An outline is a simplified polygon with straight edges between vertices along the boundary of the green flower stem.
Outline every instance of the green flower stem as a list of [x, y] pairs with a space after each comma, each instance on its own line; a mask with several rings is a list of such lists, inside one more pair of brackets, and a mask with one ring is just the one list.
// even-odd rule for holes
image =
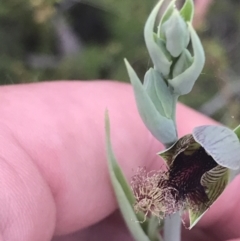
[[[178, 95], [174, 95], [173, 98], [173, 105], [172, 110], [173, 108], [172, 115], [172, 120], [173, 120], [175, 125], [176, 131], [177, 132], [177, 128], [176, 117], [176, 109], [179, 96]], [[176, 139], [172, 145], [178, 140], [178, 133], [177, 133], [176, 134]], [[167, 148], [170, 146], [166, 147], [168, 146], [165, 147]]]
[[181, 239], [181, 221], [180, 214], [178, 213], [176, 213], [172, 215], [171, 216], [166, 218], [164, 222], [164, 241], [180, 241]]
[[[181, 221], [180, 214], [178, 213], [174, 213], [176, 214], [171, 215], [164, 220], [164, 241], [180, 241], [181, 239]], [[174, 106], [175, 104], [173, 113], [174, 114], [173, 119], [176, 126], [176, 104], [178, 97], [176, 97], [176, 103], [175, 101]], [[175, 142], [170, 145], [164, 147], [168, 148], [175, 143]], [[176, 129], [177, 131], [177, 128]], [[176, 136], [177, 138], [177, 135]], [[177, 142], [177, 139], [176, 140]]]
[[[171, 215], [164, 220], [164, 241], [180, 241], [181, 239], [181, 221], [180, 214], [178, 213], [174, 213], [176, 214]], [[173, 116], [172, 118], [174, 121], [175, 126], [177, 127], [176, 122], [176, 109], [178, 97], [176, 94], [173, 104]], [[165, 145], [166, 148], [168, 148], [172, 146], [178, 139], [178, 133], [176, 133], [176, 140], [170, 145]], [[176, 129], [177, 131], [177, 128]]]

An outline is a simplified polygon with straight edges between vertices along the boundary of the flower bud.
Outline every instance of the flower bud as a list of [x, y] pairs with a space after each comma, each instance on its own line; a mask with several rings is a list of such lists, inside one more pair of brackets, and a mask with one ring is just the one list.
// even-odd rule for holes
[[165, 55], [166, 50], [161, 49], [166, 47], [163, 45], [158, 45], [156, 42], [156, 33], [154, 32], [154, 28], [155, 22], [159, 9], [162, 4], [163, 0], [161, 0], [155, 7], [152, 11], [147, 20], [145, 25], [144, 32], [144, 36], [146, 45], [150, 56], [156, 70], [164, 76], [167, 76], [170, 72], [170, 68], [172, 63], [173, 62], [167, 58], [169, 57]]
[[[154, 69], [156, 69], [172, 88], [173, 95], [177, 96], [184, 95], [190, 92], [195, 82], [199, 76], [204, 66], [205, 58], [203, 48], [199, 39], [191, 24], [194, 8], [192, 0], [187, 0], [180, 11], [175, 8], [174, 1], [171, 2], [162, 17], [158, 29], [158, 33], [154, 33], [154, 25], [158, 11], [163, 1], [159, 2], [153, 10], [146, 23], [144, 31], [144, 37], [148, 51], [154, 65]], [[190, 41], [193, 49], [193, 57], [191, 54], [187, 48], [188, 48]]]
[[174, 9], [173, 13], [172, 14], [160, 27], [160, 31], [162, 35], [163, 35], [166, 42], [166, 48], [173, 57], [178, 57], [187, 46], [189, 43], [190, 37], [188, 28], [186, 23], [180, 14], [178, 10]]
[[191, 41], [193, 49], [193, 59], [192, 63], [185, 71], [169, 80], [168, 78], [168, 84], [172, 86], [173, 90], [173, 92], [177, 95], [184, 95], [189, 93], [192, 89], [203, 68], [205, 60], [205, 57], [202, 45], [195, 31], [191, 25], [190, 23], [189, 25], [188, 25], [191, 37]]

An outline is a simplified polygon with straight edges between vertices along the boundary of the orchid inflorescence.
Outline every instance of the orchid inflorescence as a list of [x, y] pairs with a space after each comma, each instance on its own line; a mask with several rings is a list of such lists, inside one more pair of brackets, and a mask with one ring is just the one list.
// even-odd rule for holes
[[[147, 48], [154, 66], [145, 73], [143, 84], [127, 60], [125, 62], [133, 89], [139, 113], [145, 125], [156, 139], [165, 145], [167, 149], [157, 154], [165, 161], [166, 167], [159, 170], [153, 170], [149, 172], [143, 167], [139, 167], [136, 173], [132, 178], [130, 188], [117, 162], [112, 149], [110, 139], [110, 126], [108, 116], [106, 116], [107, 152], [110, 175], [119, 206], [125, 221], [134, 238], [138, 241], [153, 241], [162, 240], [158, 224], [165, 220], [164, 233], [164, 241], [180, 241], [180, 233], [181, 229], [179, 216], [182, 216], [183, 224], [189, 229], [193, 228], [203, 215], [222, 193], [234, 175], [239, 174], [240, 164], [240, 126], [233, 131], [226, 127], [220, 126], [201, 126], [194, 128], [191, 134], [178, 138], [176, 120], [176, 108], [178, 97], [189, 93], [203, 69], [205, 57], [202, 45], [192, 25], [194, 9], [193, 0], [187, 0], [179, 11], [175, 5], [175, 0], [171, 1], [163, 13], [155, 30], [155, 22], [161, 6], [164, 0], [160, 0], [147, 19], [144, 30], [144, 36]], [[184, 219], [188, 216], [187, 225]], [[136, 223], [131, 220], [138, 220]]]

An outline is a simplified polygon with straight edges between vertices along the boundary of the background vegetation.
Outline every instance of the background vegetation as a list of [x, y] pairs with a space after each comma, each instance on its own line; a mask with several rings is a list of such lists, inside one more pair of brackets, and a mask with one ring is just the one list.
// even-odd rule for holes
[[[157, 0], [141, 0], [135, 1], [123, 0], [119, 1], [111, 0], [57, 0], [9, 0], [0, 2], [0, 85], [10, 84], [65, 79], [73, 80], [110, 79], [121, 81], [129, 81], [122, 58], [127, 57], [141, 78], [151, 64], [143, 41], [143, 27], [149, 13]], [[196, 0], [198, 9], [195, 21], [195, 25], [202, 40], [206, 53], [206, 64], [201, 76], [190, 95], [182, 97], [181, 101], [231, 127], [238, 125], [240, 121], [240, 82], [239, 78], [240, 72], [240, 5], [239, 1], [235, 0], [224, 1]], [[199, 9], [200, 2], [207, 2], [202, 13]]]

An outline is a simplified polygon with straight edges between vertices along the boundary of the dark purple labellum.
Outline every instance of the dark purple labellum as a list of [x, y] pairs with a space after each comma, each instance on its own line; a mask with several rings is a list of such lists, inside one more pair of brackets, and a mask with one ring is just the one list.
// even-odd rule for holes
[[195, 151], [190, 155], [186, 155], [186, 152], [181, 152], [175, 159], [169, 169], [168, 174], [168, 180], [163, 183], [159, 183], [160, 186], [169, 188], [172, 190], [172, 195], [175, 199], [176, 202], [188, 200], [192, 205], [197, 206], [201, 203], [208, 205], [209, 200], [205, 191], [205, 187], [201, 185], [201, 178], [205, 172], [206, 172], [217, 166], [217, 164], [212, 157], [208, 155], [202, 147], [201, 147]]

